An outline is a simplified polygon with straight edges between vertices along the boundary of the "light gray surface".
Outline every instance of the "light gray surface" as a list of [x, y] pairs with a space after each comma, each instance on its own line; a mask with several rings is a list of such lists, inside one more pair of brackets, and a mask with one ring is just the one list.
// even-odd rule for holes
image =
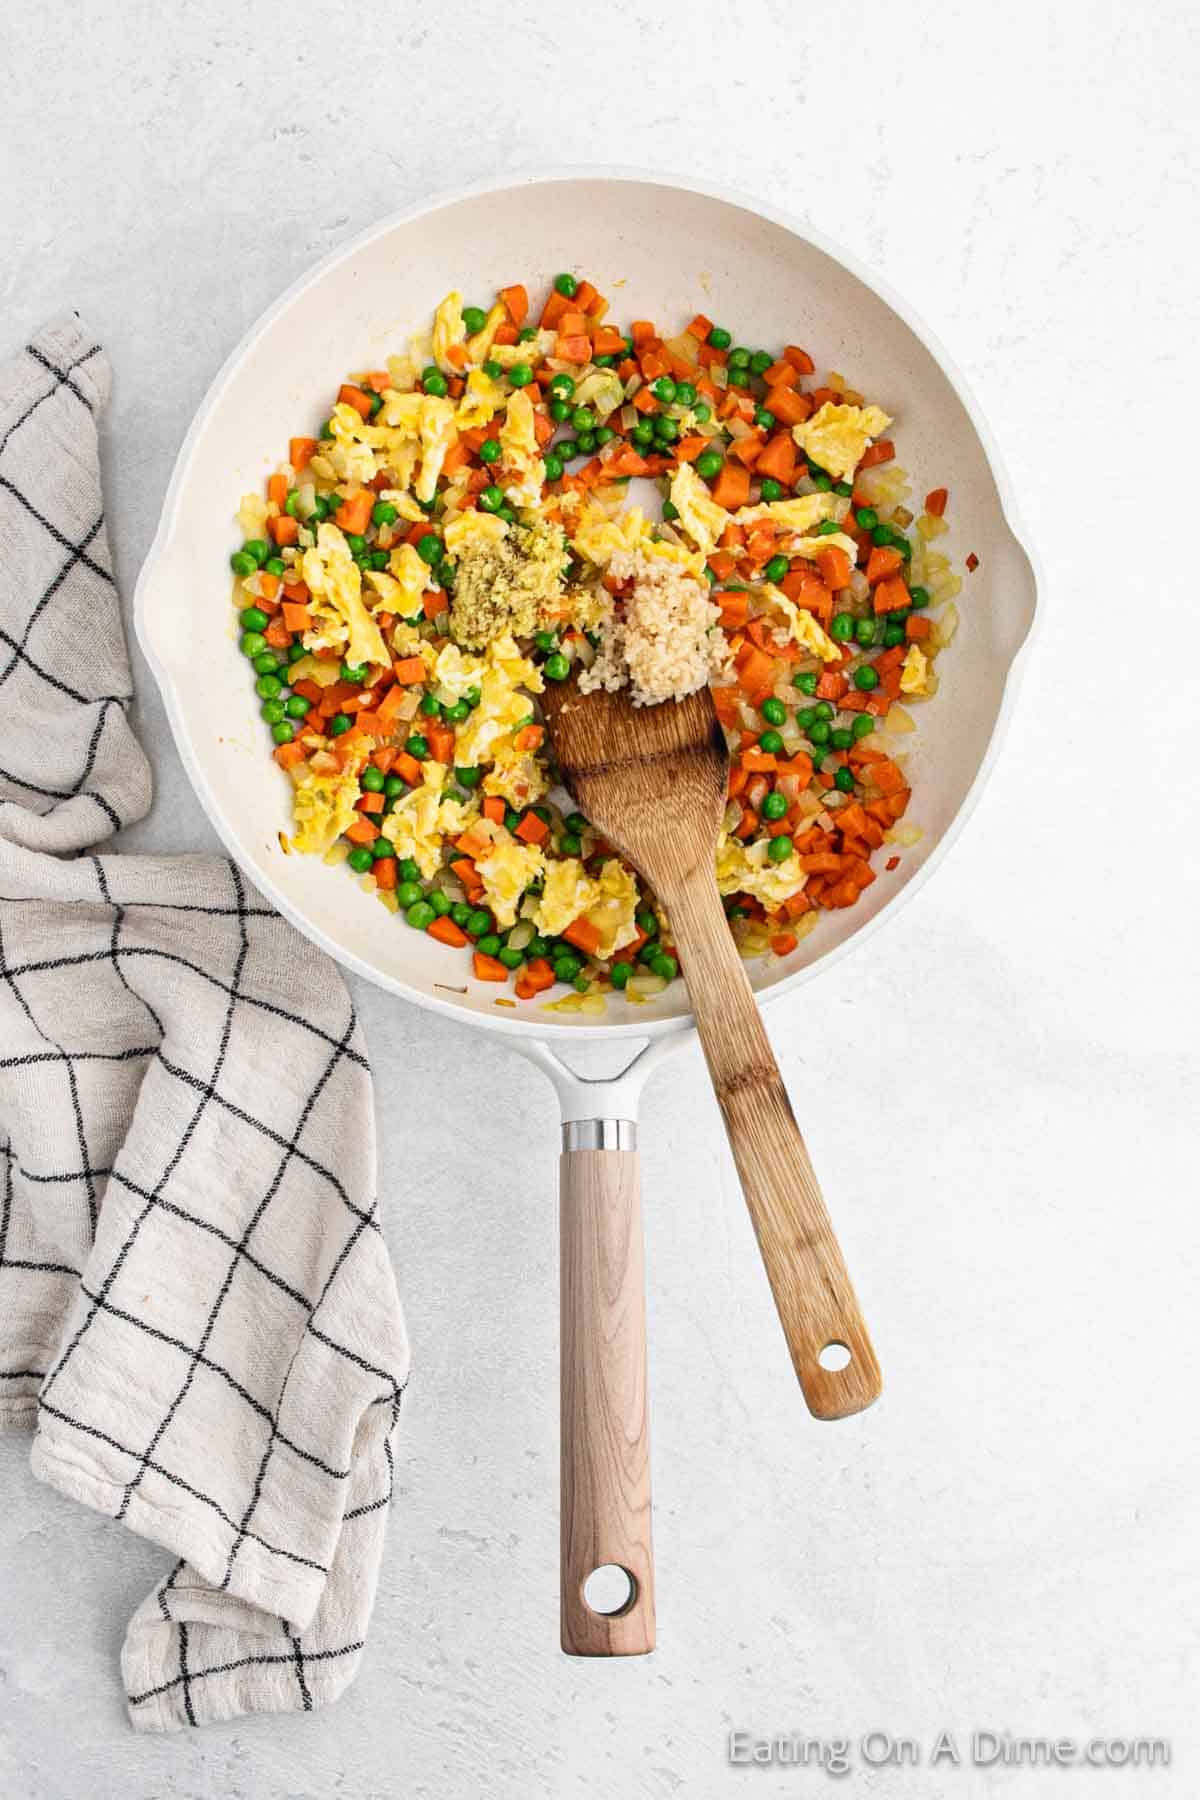
[[[379, 1082], [385, 1208], [416, 1352], [395, 1512], [368, 1661], [343, 1704], [310, 1720], [248, 1721], [164, 1742], [132, 1736], [120, 1708], [116, 1656], [126, 1620], [164, 1557], [33, 1484], [19, 1443], [0, 1448], [0, 1794], [31, 1800], [181, 1796], [643, 1797], [822, 1791], [823, 1776], [727, 1768], [725, 1732], [1002, 1729], [1029, 1734], [1172, 1736], [1174, 1767], [1158, 1774], [854, 1770], [840, 1791], [927, 1800], [943, 1795], [1196, 1794], [1197, 1544], [1196, 1098], [1195, 563], [1188, 546], [1196, 384], [1196, 23], [1180, 3], [1123, 21], [1085, 0], [978, 11], [942, 3], [809, 14], [792, 6], [568, 9], [482, 3], [439, 22], [417, 9], [139, 4], [30, 8], [6, 35], [0, 89], [8, 152], [0, 205], [3, 351], [64, 305], [77, 305], [109, 345], [117, 381], [107, 440], [110, 522], [127, 595], [146, 549], [180, 435], [226, 351], [284, 284], [368, 222], [428, 192], [510, 169], [609, 157], [726, 180], [789, 205], [885, 272], [951, 346], [996, 427], [1047, 575], [1046, 622], [1001, 769], [948, 866], [889, 930], [769, 1023], [876, 1335], [889, 1387], [875, 1412], [831, 1428], [807, 1419], [791, 1377], [718, 1122], [696, 1054], [671, 1061], [650, 1088], [642, 1137], [648, 1235], [660, 1648], [651, 1660], [573, 1663], [557, 1653], [555, 1111], [549, 1085], [494, 1040], [359, 990]], [[154, 815], [128, 842], [177, 850], [210, 844], [142, 669], [142, 725], [159, 781]]]

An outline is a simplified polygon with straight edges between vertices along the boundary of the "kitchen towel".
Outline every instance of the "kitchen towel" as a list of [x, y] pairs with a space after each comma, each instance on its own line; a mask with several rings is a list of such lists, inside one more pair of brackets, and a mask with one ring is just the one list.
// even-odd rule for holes
[[130, 1621], [121, 1658], [130, 1715], [138, 1729], [167, 1730], [251, 1712], [309, 1710], [335, 1699], [355, 1675], [371, 1611], [393, 1482], [393, 1442], [409, 1362], [403, 1319], [376, 1206], [371, 1075], [354, 1010], [338, 972], [220, 857], [97, 854], [95, 846], [149, 810], [150, 769], [129, 724], [131, 677], [104, 527], [97, 430], [111, 382], [104, 353], [74, 318], [47, 329], [0, 373], [0, 1429], [32, 1429], [34, 1475], [167, 1549], [178, 1560]]

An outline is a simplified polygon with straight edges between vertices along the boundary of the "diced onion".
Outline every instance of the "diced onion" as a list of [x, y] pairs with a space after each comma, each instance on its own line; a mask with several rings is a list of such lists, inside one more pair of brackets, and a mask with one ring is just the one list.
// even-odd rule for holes
[[530, 942], [535, 934], [534, 925], [529, 920], [525, 920], [513, 927], [509, 933], [507, 942], [509, 947], [515, 950], [523, 950]]

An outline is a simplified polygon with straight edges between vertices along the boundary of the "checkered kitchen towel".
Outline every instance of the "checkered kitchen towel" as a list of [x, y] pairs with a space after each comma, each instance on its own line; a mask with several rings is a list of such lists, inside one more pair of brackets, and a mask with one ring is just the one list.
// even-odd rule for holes
[[105, 354], [72, 319], [46, 331], [0, 374], [0, 1429], [34, 1428], [32, 1467], [38, 1478], [167, 1548], [178, 1560], [129, 1624], [121, 1663], [134, 1725], [160, 1731], [256, 1711], [308, 1710], [333, 1700], [354, 1676], [371, 1608], [392, 1485], [392, 1444], [408, 1360], [402, 1315], [376, 1212], [371, 1078], [356, 1017], [338, 973], [220, 858], [96, 855], [93, 846], [149, 808], [149, 768], [129, 725], [130, 675], [103, 525], [96, 422], [110, 390]]

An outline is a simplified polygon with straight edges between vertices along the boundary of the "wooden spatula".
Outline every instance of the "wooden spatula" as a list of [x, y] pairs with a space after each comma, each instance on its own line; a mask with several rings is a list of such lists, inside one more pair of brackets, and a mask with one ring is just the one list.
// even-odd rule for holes
[[[722, 906], [715, 879], [715, 847], [726, 800], [729, 758], [709, 693], [635, 709], [624, 691], [580, 695], [574, 678], [562, 684], [548, 683], [542, 701], [557, 763], [586, 816], [645, 878], [667, 909], [694, 1015], [797, 1376], [810, 1411], [823, 1420], [851, 1415], [871, 1405], [881, 1390], [880, 1372], [825, 1205]], [[562, 1644], [570, 1654], [637, 1655], [653, 1648], [655, 1636], [641, 1230], [635, 1153], [619, 1139], [623, 1122], [606, 1121], [614, 1142], [566, 1143], [561, 1166]], [[597, 1612], [585, 1601], [584, 1584], [600, 1565], [618, 1565], [628, 1576], [629, 1599], [614, 1612]]]
[[[881, 1374], [827, 1211], [738, 951], [730, 933], [714, 877], [714, 851], [727, 798], [728, 754], [708, 690], [655, 706], [634, 708], [626, 690], [580, 695], [575, 680], [548, 685], [542, 698], [557, 763], [585, 815], [646, 879], [667, 910], [698, 1030], [799, 1383], [812, 1414], [823, 1419], [841, 1418], [867, 1408], [881, 1392]], [[820, 1356], [835, 1345], [850, 1353], [841, 1369], [823, 1367]]]

